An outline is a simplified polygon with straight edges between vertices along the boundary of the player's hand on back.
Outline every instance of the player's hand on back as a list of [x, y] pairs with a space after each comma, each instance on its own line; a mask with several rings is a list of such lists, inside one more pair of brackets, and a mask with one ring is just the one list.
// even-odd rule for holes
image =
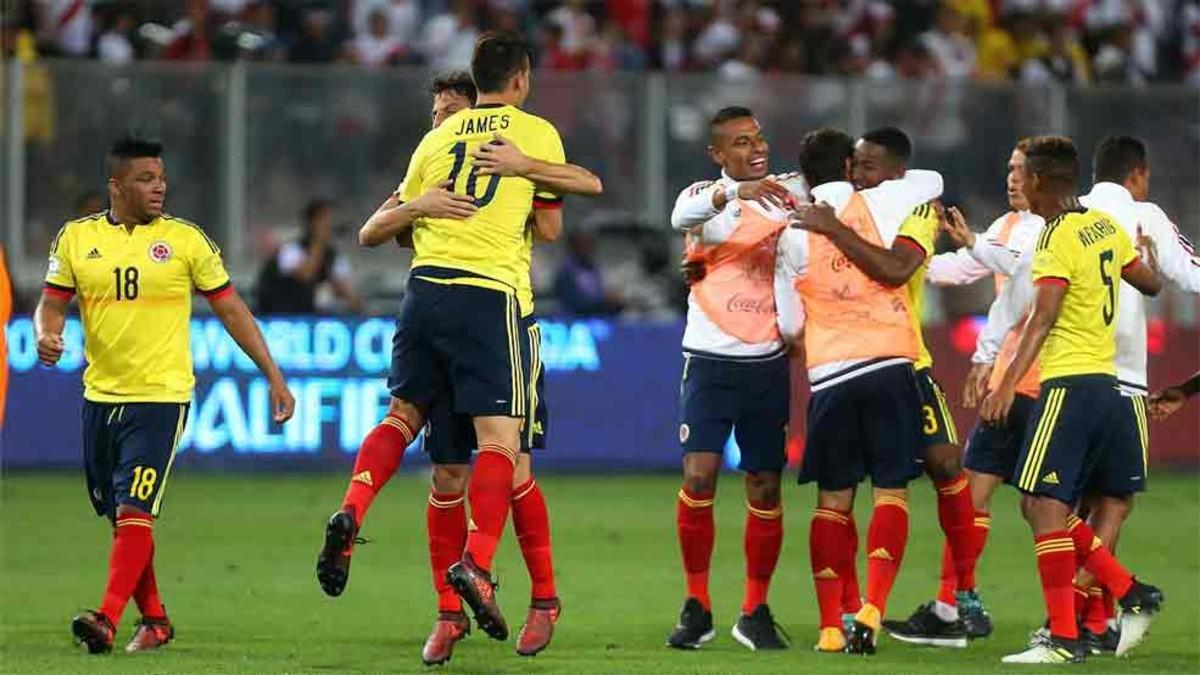
[[1170, 387], [1149, 396], [1148, 407], [1151, 418], [1157, 421], [1165, 420], [1180, 409], [1184, 404], [1187, 398], [1183, 390], [1178, 387]]
[[939, 218], [940, 229], [945, 232], [958, 247], [973, 247], [976, 241], [976, 235], [970, 228], [958, 207], [951, 207], [944, 212], [944, 217]]
[[514, 143], [499, 134], [495, 134], [490, 142], [481, 145], [471, 154], [478, 175], [521, 176], [527, 174], [529, 169], [528, 165], [529, 159]]
[[269, 390], [269, 396], [273, 418], [276, 423], [283, 423], [291, 419], [294, 413], [295, 405], [295, 400], [292, 394], [284, 382], [281, 380], [276, 382], [271, 382]]
[[802, 229], [824, 235], [829, 235], [843, 226], [832, 207], [823, 201], [819, 203], [800, 205], [794, 212], [791, 227]]
[[412, 205], [417, 211], [421, 217], [454, 219], [463, 220], [471, 217], [477, 210], [474, 197], [457, 193], [450, 191], [453, 186], [450, 181], [445, 181], [429, 190], [413, 201]]
[[760, 180], [740, 182], [738, 186], [737, 195], [739, 199], [755, 201], [766, 208], [788, 209], [794, 205], [794, 198], [787, 187], [778, 182], [771, 176]]
[[47, 366], [53, 366], [58, 362], [65, 350], [65, 343], [61, 334], [56, 334], [46, 333], [38, 337], [37, 346], [38, 358], [41, 363]]

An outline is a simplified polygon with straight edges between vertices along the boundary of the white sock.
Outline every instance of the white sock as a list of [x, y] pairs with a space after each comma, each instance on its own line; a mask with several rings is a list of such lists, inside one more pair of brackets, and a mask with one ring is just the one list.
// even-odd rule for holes
[[948, 623], [957, 621], [959, 617], [957, 606], [947, 604], [941, 601], [935, 601], [934, 608], [934, 612], [937, 617], [943, 621]]

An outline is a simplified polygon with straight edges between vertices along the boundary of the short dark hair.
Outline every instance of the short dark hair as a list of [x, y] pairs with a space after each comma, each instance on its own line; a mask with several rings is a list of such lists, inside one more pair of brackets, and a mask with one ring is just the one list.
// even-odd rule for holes
[[824, 127], [807, 133], [801, 141], [798, 161], [806, 182], [810, 188], [826, 183], [846, 180], [846, 164], [853, 156], [854, 139], [841, 130], [829, 127]]
[[742, 106], [728, 106], [722, 108], [715, 113], [710, 120], [709, 126], [710, 140], [714, 140], [719, 127], [726, 122], [737, 119], [750, 118], [754, 116], [752, 111], [748, 107]]
[[106, 174], [108, 178], [115, 178], [123, 171], [125, 164], [128, 160], [140, 158], [156, 158], [161, 157], [163, 150], [162, 144], [158, 142], [127, 136], [112, 143], [106, 155], [105, 162]]
[[1136, 170], [1144, 169], [1148, 164], [1146, 143], [1135, 137], [1129, 136], [1108, 136], [1102, 140], [1096, 148], [1093, 160], [1093, 181], [1122, 183]]
[[905, 163], [911, 158], [913, 151], [913, 145], [906, 133], [894, 126], [884, 126], [869, 131], [863, 134], [861, 140], [883, 147], [892, 158], [901, 163]]
[[1022, 137], [1017, 142], [1014, 149], [1024, 154], [1028, 151], [1028, 149], [1034, 138], [1035, 137]]
[[308, 226], [319, 212], [324, 209], [333, 207], [332, 200], [325, 198], [316, 198], [309, 201], [305, 206], [302, 212], [304, 220], [305, 226]]
[[460, 70], [441, 74], [433, 79], [430, 86], [430, 93], [436, 96], [444, 92], [451, 92], [456, 93], [468, 99], [474, 106], [477, 96], [477, 90], [470, 74]]
[[1025, 153], [1025, 164], [1027, 173], [1039, 175], [1044, 181], [1056, 184], [1060, 187], [1075, 187], [1078, 181], [1079, 167], [1078, 153], [1072, 140], [1064, 136], [1040, 136], [1032, 138]]
[[515, 33], [507, 31], [487, 31], [477, 39], [471, 63], [471, 76], [479, 92], [484, 93], [502, 92], [511, 78], [532, 65], [532, 50], [529, 42]]

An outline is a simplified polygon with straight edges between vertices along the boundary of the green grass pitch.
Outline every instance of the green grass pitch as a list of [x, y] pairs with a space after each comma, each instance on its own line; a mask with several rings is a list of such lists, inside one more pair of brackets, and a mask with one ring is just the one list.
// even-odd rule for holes
[[[420, 672], [419, 650], [435, 616], [424, 534], [425, 477], [403, 473], [389, 484], [371, 513], [363, 533], [374, 541], [356, 550], [350, 584], [341, 599], [328, 599], [318, 589], [313, 569], [324, 521], [341, 498], [345, 475], [201, 474], [180, 470], [173, 476], [158, 529], [157, 572], [178, 640], [159, 654], [88, 656], [71, 644], [67, 622], [76, 610], [97, 604], [105, 581], [109, 534], [105, 522], [90, 515], [81, 476], [71, 473], [11, 473], [2, 478], [0, 608], [0, 673], [255, 673]], [[718, 538], [712, 575], [718, 638], [697, 653], [680, 653], [662, 647], [684, 595], [674, 528], [675, 476], [546, 476], [541, 480], [551, 509], [560, 590], [565, 609], [553, 645], [540, 656], [527, 660], [477, 631], [459, 646], [446, 673], [534, 672], [755, 673], [759, 672], [910, 673], [1012, 672], [1023, 667], [1000, 666], [999, 657], [1020, 647], [1043, 615], [1030, 538], [1011, 491], [1000, 492], [994, 505], [992, 535], [979, 571], [981, 591], [996, 623], [996, 635], [965, 650], [920, 649], [881, 638], [878, 656], [815, 655], [816, 611], [806, 548], [813, 489], [785, 486], [786, 542], [771, 594], [774, 613], [795, 642], [787, 652], [754, 655], [735, 643], [728, 632], [741, 600], [743, 506], [738, 477], [724, 476], [717, 504]], [[1164, 589], [1168, 603], [1148, 642], [1126, 660], [1094, 657], [1081, 669], [1093, 672], [1197, 672], [1200, 668], [1200, 493], [1195, 476], [1159, 476], [1141, 499], [1121, 543], [1121, 558], [1135, 571]], [[905, 614], [934, 593], [941, 542], [932, 492], [924, 480], [913, 491], [910, 545], [890, 605], [892, 617]], [[507, 537], [499, 553], [500, 599], [515, 633], [523, 617], [529, 584], [514, 539]], [[137, 612], [132, 604], [118, 635], [119, 646], [128, 640]], [[858, 516], [864, 533], [869, 505], [860, 502]]]

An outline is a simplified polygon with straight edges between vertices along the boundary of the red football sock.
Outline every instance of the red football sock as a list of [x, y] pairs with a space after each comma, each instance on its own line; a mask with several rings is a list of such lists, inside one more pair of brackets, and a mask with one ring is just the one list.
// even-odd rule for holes
[[466, 553], [478, 567], [485, 571], [490, 571], [493, 558], [509, 514], [512, 491], [512, 481], [516, 460], [516, 451], [497, 444], [486, 444], [481, 446], [471, 475], [468, 492], [468, 499], [471, 509], [471, 521], [475, 527], [469, 530], [466, 546]]
[[367, 434], [362, 443], [356, 457], [351, 480], [343, 500], [342, 508], [352, 511], [357, 526], [361, 527], [366, 514], [377, 494], [398, 469], [405, 450], [415, 437], [415, 433], [404, 419], [390, 413], [384, 420]]
[[744, 551], [746, 562], [746, 573], [745, 588], [742, 610], [743, 614], [750, 614], [758, 605], [766, 603], [770, 584], [780, 553], [783, 537], [782, 505], [778, 503], [771, 505], [764, 502], [749, 501], [747, 505], [747, 512], [744, 539]]
[[1034, 536], [1036, 557], [1051, 633], [1055, 636], [1073, 640], [1078, 638], [1074, 601], [1073, 578], [1076, 570], [1074, 545], [1070, 533], [1064, 530]]
[[881, 616], [886, 616], [886, 603], [904, 555], [907, 540], [909, 521], [906, 501], [902, 498], [884, 494], [876, 500], [867, 540], [868, 563], [867, 602], [877, 608]]
[[1088, 596], [1088, 592], [1086, 588], [1077, 584], [1073, 584], [1072, 589], [1073, 594], [1074, 612], [1077, 624], [1081, 623], [1086, 610]]
[[1115, 621], [1117, 616], [1116, 611], [1114, 598], [1112, 594], [1108, 589], [1102, 588], [1102, 605], [1107, 622]]
[[557, 597], [553, 566], [549, 517], [544, 496], [533, 477], [514, 490], [511, 499], [511, 505], [514, 527], [518, 540], [531, 580], [531, 597], [532, 601], [551, 600]]
[[939, 587], [936, 600], [951, 606], [956, 606], [956, 599], [955, 592], [958, 586], [958, 577], [956, 572], [954, 559], [949, 542], [944, 540], [943, 543], [941, 567], [939, 577]]
[[109, 575], [106, 589], [99, 611], [109, 618], [114, 626], [118, 625], [126, 605], [138, 584], [143, 571], [151, 559], [153, 548], [153, 516], [139, 511], [133, 515], [117, 516], [109, 565]]
[[439, 493], [431, 490], [427, 508], [427, 533], [433, 585], [438, 598], [438, 612], [461, 612], [461, 600], [446, 578], [448, 568], [462, 557], [467, 537], [467, 518], [463, 493]]
[[848, 520], [848, 524], [843, 530], [843, 535], [848, 541], [846, 554], [839, 563], [838, 573], [842, 578], [842, 613], [855, 614], [862, 608], [862, 596], [857, 573], [857, 555], [859, 547], [859, 536], [853, 511], [841, 512]]
[[963, 587], [960, 579], [974, 575], [977, 548], [974, 541], [976, 534], [974, 526], [975, 514], [966, 474], [960, 472], [958, 476], [948, 481], [936, 482], [939, 522], [945, 535], [945, 540], [952, 556], [956, 582], [955, 591]]
[[1104, 602], [1104, 592], [1100, 586], [1094, 585], [1086, 588], [1087, 598], [1082, 615], [1082, 623], [1088, 630], [1097, 635], [1101, 635], [1106, 631], [1108, 618]]
[[1073, 515], [1068, 517], [1068, 529], [1074, 543], [1077, 566], [1081, 566], [1091, 573], [1118, 598], [1123, 597], [1129, 590], [1133, 582], [1132, 574], [1126, 569], [1121, 564], [1104, 545], [1087, 523]]
[[973, 590], [977, 589], [976, 570], [990, 532], [990, 515], [988, 511], [982, 510], [974, 510], [974, 516], [973, 527], [974, 535], [971, 540], [973, 546], [972, 555], [972, 563], [968, 572], [959, 578], [958, 590]]
[[706, 610], [711, 610], [711, 602], [708, 586], [710, 565], [715, 535], [715, 527], [713, 517], [714, 493], [693, 493], [683, 486], [677, 496], [677, 531], [680, 544], [685, 572], [688, 597], [696, 598]]
[[166, 617], [166, 612], [161, 600], [157, 586], [153, 563], [154, 551], [154, 545], [152, 541], [150, 556], [143, 570], [136, 587], [133, 592], [133, 597], [143, 617], [153, 619], [161, 619]]
[[818, 508], [814, 510], [810, 526], [809, 541], [810, 561], [819, 608], [821, 628], [834, 628], [842, 626], [841, 613], [846, 610], [844, 606], [844, 573], [848, 558], [852, 563], [853, 557], [848, 531], [850, 527], [848, 514], [831, 509]]

